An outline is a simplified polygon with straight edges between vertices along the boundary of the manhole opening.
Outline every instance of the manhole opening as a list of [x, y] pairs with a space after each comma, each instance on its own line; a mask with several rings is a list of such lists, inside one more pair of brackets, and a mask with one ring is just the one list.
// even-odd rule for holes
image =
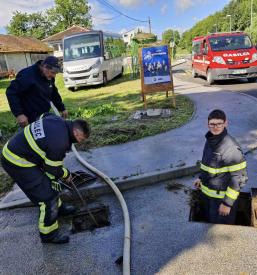
[[[241, 192], [239, 196], [238, 201], [238, 206], [235, 225], [250, 226], [252, 226], [251, 215], [251, 197], [250, 193], [245, 193]], [[200, 200], [200, 192], [202, 191], [197, 190], [193, 190], [191, 193], [190, 204], [190, 208], [189, 221], [192, 222], [206, 222], [204, 219], [203, 212], [202, 208], [203, 210], [202, 204]]]
[[103, 227], [110, 226], [109, 215], [109, 208], [106, 206], [99, 206], [101, 207], [90, 208], [86, 209], [82, 207], [78, 212], [73, 215], [72, 220], [72, 233], [76, 233], [84, 231], [92, 231], [97, 228], [101, 228]]

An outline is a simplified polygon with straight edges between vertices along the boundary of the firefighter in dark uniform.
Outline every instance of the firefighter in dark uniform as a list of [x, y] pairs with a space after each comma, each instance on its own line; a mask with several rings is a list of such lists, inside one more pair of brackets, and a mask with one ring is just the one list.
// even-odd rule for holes
[[50, 108], [50, 101], [52, 101], [55, 106], [60, 112], [64, 118], [68, 118], [68, 113], [66, 110], [61, 98], [55, 85], [55, 77], [58, 72], [60, 72], [61, 68], [56, 57], [52, 56], [49, 56], [44, 60], [39, 61], [33, 65], [20, 71], [7, 89], [6, 93], [10, 108], [18, 123], [22, 128], [38, 119], [41, 114], [49, 112]]
[[75, 207], [62, 203], [59, 194], [61, 187], [58, 181], [59, 178], [69, 183], [71, 178], [70, 173], [63, 165], [63, 160], [67, 151], [71, 149], [72, 143], [81, 142], [88, 138], [90, 132], [88, 122], [78, 119], [73, 121], [69, 121], [52, 114], [45, 114], [38, 120], [27, 126], [10, 139], [5, 145], [2, 152], [2, 166], [24, 192], [31, 201], [40, 207], [39, 224], [39, 230], [41, 239], [43, 243], [67, 243], [69, 240], [69, 236], [61, 235], [58, 229], [58, 215], [67, 215], [75, 212]]
[[203, 153], [202, 161], [200, 166], [201, 170], [200, 177], [194, 182], [195, 186], [201, 190], [201, 198], [203, 206], [204, 220], [211, 223], [228, 224], [233, 224], [235, 223], [238, 200], [237, 200], [240, 193], [240, 189], [244, 186], [247, 180], [246, 162], [242, 150], [234, 138], [229, 135], [226, 128], [228, 124], [225, 113], [221, 110], [213, 110], [208, 117], [208, 124], [209, 130], [206, 135], [206, 141]]

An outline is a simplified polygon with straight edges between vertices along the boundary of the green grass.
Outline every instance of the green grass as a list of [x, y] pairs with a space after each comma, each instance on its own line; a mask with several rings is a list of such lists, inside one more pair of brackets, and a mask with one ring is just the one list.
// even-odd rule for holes
[[[176, 95], [177, 108], [172, 110], [173, 114], [171, 118], [165, 119], [152, 119], [141, 121], [129, 120], [130, 115], [136, 110], [143, 109], [143, 106], [140, 93], [140, 79], [132, 79], [127, 75], [109, 82], [107, 86], [103, 87], [102, 86], [82, 88], [75, 92], [68, 91], [64, 86], [62, 75], [60, 73], [56, 79], [56, 84], [72, 119], [77, 118], [83, 118], [88, 120], [91, 126], [92, 131], [90, 139], [80, 146], [80, 149], [85, 150], [91, 148], [114, 144], [122, 143], [157, 134], [180, 126], [184, 124], [191, 118], [193, 111], [193, 103], [185, 96]], [[3, 134], [3, 138], [0, 142], [0, 149], [10, 136], [14, 134], [17, 129], [15, 121], [9, 109], [5, 94], [5, 90], [9, 84], [9, 80], [0, 80], [0, 128]], [[148, 108], [171, 108], [171, 96], [167, 99], [164, 93], [158, 93], [147, 96]]]

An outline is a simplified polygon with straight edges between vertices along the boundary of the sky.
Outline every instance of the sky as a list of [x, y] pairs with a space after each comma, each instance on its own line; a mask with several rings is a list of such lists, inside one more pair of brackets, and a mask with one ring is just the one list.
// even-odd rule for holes
[[[93, 28], [95, 29], [121, 33], [128, 31], [137, 27], [145, 31], [149, 31], [148, 16], [151, 20], [152, 33], [156, 33], [160, 39], [162, 32], [170, 28], [177, 29], [180, 33], [192, 27], [198, 21], [217, 11], [221, 10], [230, 0], [145, 0], [88, 0], [91, 7], [91, 15], [93, 15]], [[0, 0], [0, 34], [6, 34], [5, 26], [8, 25], [14, 11], [17, 11], [31, 13], [42, 11], [54, 6], [54, 0]], [[129, 17], [131, 17], [136, 20], [132, 20], [116, 12], [105, 3], [108, 3], [117, 10]], [[146, 22], [139, 22], [141, 21], [148, 21]]]

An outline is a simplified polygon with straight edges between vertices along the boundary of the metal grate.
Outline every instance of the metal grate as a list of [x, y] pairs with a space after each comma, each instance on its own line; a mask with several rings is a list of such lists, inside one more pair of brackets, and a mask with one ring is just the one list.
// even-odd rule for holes
[[87, 184], [91, 183], [91, 181], [95, 180], [97, 177], [95, 175], [87, 173], [88, 172], [81, 171], [71, 172], [72, 180], [73, 184], [77, 187], [78, 186]]

